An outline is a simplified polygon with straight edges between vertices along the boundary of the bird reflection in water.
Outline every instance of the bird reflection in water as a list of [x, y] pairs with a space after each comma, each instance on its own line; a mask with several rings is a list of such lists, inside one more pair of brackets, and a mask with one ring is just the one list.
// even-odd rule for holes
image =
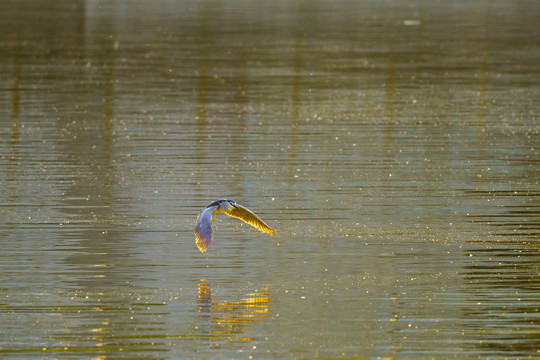
[[239, 301], [229, 302], [219, 302], [214, 300], [212, 295], [211, 286], [206, 279], [201, 279], [198, 285], [198, 309], [199, 317], [204, 320], [201, 327], [204, 333], [209, 335], [209, 340], [246, 341], [258, 340], [256, 338], [243, 336], [247, 324], [262, 321], [266, 316], [269, 310], [268, 306], [270, 299], [267, 286], [259, 291], [245, 294]]

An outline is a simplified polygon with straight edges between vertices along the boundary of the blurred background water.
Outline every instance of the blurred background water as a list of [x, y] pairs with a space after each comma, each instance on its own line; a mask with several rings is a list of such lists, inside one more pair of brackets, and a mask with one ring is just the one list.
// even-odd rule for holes
[[[4, 358], [431, 358], [540, 357], [540, 174], [539, 168], [540, 60], [540, 3], [536, 1], [245, 1], [97, 1], [3, 0], [0, 5], [0, 356]], [[234, 219], [219, 215], [215, 222], [214, 242], [204, 255], [197, 250], [192, 230], [199, 210], [219, 198], [230, 198], [252, 209], [277, 231], [272, 238]]]

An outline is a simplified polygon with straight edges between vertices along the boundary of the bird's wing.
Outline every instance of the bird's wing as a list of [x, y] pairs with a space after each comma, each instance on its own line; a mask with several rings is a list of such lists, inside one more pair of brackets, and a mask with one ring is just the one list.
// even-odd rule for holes
[[234, 208], [230, 211], [224, 213], [227, 215], [240, 219], [245, 222], [255, 227], [261, 231], [269, 234], [273, 235], [274, 231], [255, 214], [252, 211], [245, 207], [236, 203], [238, 209]]
[[198, 216], [196, 225], [194, 229], [195, 238], [197, 246], [201, 252], [205, 252], [212, 240], [212, 232], [213, 212], [217, 209], [218, 205], [214, 206], [208, 207], [200, 211]]

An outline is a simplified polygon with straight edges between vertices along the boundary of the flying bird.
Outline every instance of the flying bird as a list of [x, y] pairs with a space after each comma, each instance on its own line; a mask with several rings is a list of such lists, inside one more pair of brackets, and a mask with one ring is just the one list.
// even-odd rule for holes
[[196, 225], [194, 229], [196, 244], [201, 252], [205, 252], [212, 241], [213, 236], [212, 225], [217, 213], [222, 213], [239, 219], [255, 227], [265, 233], [273, 235], [274, 231], [255, 214], [250, 210], [232, 200], [223, 199], [215, 202], [209, 205], [201, 211], [198, 216]]

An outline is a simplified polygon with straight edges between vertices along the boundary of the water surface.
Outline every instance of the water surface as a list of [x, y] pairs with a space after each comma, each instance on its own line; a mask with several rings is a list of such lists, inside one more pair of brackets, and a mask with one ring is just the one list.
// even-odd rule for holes
[[[286, 2], [158, 1], [5, 1], [0, 4], [0, 115], [0, 355], [7, 358], [354, 358], [538, 358], [540, 285], [539, 252], [540, 207], [539, 134], [540, 77], [539, 34], [540, 5], [537, 1], [458, 2], [342, 1]], [[272, 238], [234, 219], [217, 215], [214, 242], [204, 255], [197, 250], [192, 230], [199, 209], [220, 198], [230, 198], [254, 210], [277, 232]]]

